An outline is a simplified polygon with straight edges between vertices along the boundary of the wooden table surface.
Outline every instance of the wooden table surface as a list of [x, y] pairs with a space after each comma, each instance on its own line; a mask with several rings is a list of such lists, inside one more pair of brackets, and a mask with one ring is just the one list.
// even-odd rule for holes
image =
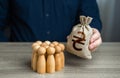
[[30, 65], [31, 56], [32, 52], [31, 45], [33, 43], [0, 43], [0, 78], [120, 78], [120, 43], [118, 42], [114, 43], [104, 43], [98, 48], [96, 52], [92, 53], [93, 58], [92, 60], [88, 60], [82, 59], [76, 56], [69, 53], [65, 52], [65, 67], [62, 71], [56, 72], [52, 74], [46, 74], [42, 75], [35, 72], [31, 70]]

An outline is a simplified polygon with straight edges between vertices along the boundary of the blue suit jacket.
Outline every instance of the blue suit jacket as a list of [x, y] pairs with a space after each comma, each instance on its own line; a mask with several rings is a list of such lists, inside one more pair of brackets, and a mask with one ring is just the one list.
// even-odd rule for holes
[[[93, 22], [92, 20], [91, 26], [98, 29], [100, 32], [101, 28], [101, 22], [100, 20], [98, 7], [96, 1], [97, 0], [0, 0], [0, 41], [7, 41], [5, 40], [14, 41], [31, 41], [42, 40], [42, 41], [46, 40], [55, 41], [53, 40], [62, 41], [66, 41], [66, 36], [71, 32], [72, 28], [75, 24], [79, 23], [79, 16], [82, 15], [89, 16], [93, 17]], [[6, 38], [4, 35], [3, 30], [7, 27], [5, 26], [9, 26], [11, 31], [10, 36], [10, 38]]]

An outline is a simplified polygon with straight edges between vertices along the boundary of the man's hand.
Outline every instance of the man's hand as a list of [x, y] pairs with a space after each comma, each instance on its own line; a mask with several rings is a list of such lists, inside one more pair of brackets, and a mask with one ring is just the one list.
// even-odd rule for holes
[[90, 43], [89, 48], [91, 52], [92, 50], [92, 52], [96, 50], [96, 49], [102, 42], [101, 34], [100, 33], [97, 29], [93, 28], [93, 32], [92, 36], [90, 40]]

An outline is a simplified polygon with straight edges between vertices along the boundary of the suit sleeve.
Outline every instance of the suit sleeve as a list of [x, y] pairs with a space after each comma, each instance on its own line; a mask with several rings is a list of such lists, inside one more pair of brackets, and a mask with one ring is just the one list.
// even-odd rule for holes
[[8, 17], [8, 0], [0, 0], [0, 42], [8, 41], [7, 37], [4, 35], [4, 29], [6, 25], [7, 27]]
[[89, 16], [93, 18], [93, 20], [90, 25], [92, 27], [97, 29], [101, 32], [102, 27], [101, 18], [100, 20], [99, 10], [96, 0], [80, 0], [80, 4], [79, 7], [80, 5], [79, 10], [79, 14], [82, 15]]

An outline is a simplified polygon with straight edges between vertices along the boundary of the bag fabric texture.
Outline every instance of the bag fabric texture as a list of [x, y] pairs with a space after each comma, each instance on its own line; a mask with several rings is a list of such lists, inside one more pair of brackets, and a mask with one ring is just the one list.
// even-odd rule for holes
[[67, 52], [69, 52], [80, 57], [88, 59], [92, 59], [91, 51], [90, 51], [88, 47], [90, 42], [89, 42], [92, 35], [93, 31], [89, 24], [91, 23], [93, 18], [92, 18], [88, 16], [89, 17], [84, 16], [80, 16], [80, 24], [78, 24], [73, 27], [72, 31], [68, 37], [67, 40], [66, 48]]

